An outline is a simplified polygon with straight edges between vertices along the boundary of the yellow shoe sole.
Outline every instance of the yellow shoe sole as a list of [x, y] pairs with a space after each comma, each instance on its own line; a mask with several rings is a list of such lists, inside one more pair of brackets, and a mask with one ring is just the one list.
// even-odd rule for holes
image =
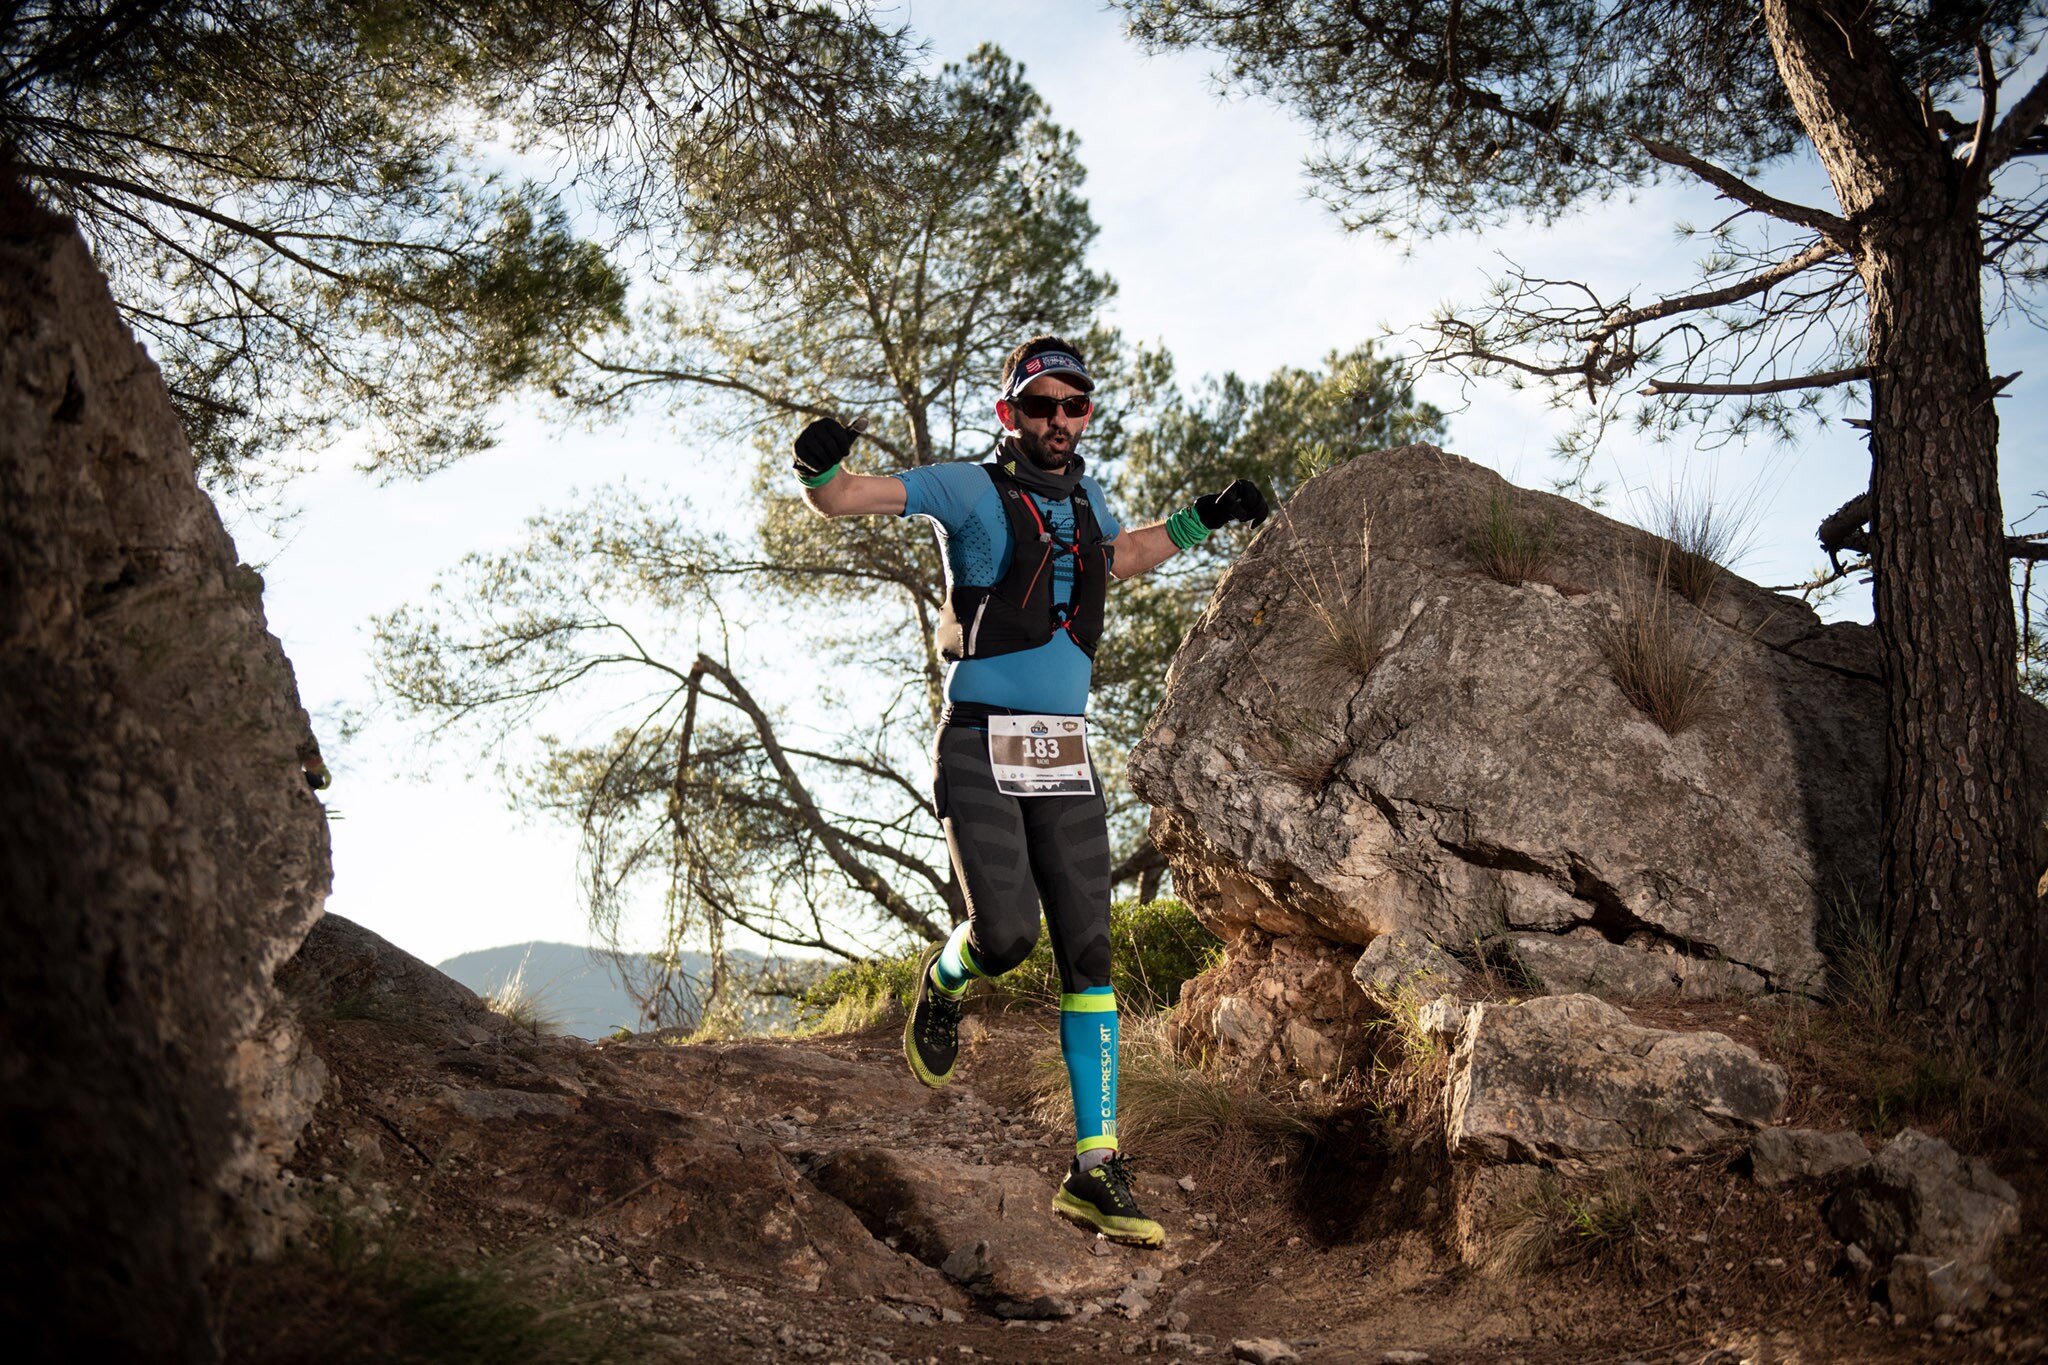
[[1052, 1203], [1053, 1211], [1082, 1226], [1123, 1244], [1150, 1247], [1162, 1246], [1165, 1239], [1163, 1227], [1156, 1221], [1145, 1218], [1124, 1218], [1104, 1214], [1092, 1205], [1070, 1195], [1062, 1188], [1055, 1193]]
[[[950, 1068], [941, 1074], [931, 1072], [920, 1060], [913, 1039], [916, 1003], [914, 998], [910, 1009], [906, 1011], [906, 1021], [903, 1036], [904, 1052], [913, 1076], [927, 1087], [938, 1088], [948, 1084], [956, 1068]], [[942, 949], [942, 945], [931, 949], [920, 962], [920, 994], [930, 988], [926, 978], [932, 963]]]

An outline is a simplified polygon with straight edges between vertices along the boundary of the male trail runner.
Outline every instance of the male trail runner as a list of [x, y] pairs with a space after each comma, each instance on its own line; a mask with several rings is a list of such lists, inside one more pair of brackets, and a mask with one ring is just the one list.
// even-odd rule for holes
[[986, 462], [952, 462], [876, 477], [843, 471], [856, 431], [828, 418], [811, 423], [796, 440], [794, 465], [810, 506], [821, 514], [926, 516], [936, 524], [949, 589], [935, 639], [949, 666], [935, 754], [934, 797], [969, 918], [925, 956], [904, 1042], [911, 1071], [927, 1086], [944, 1085], [953, 1073], [962, 1000], [973, 978], [992, 979], [1018, 966], [1036, 945], [1041, 899], [1062, 984], [1060, 1035], [1077, 1122], [1076, 1158], [1053, 1200], [1054, 1211], [1121, 1242], [1160, 1246], [1164, 1230], [1138, 1208], [1118, 1149], [1115, 1124], [1118, 1020], [1110, 978], [1110, 855], [1104, 800], [1085, 746], [1085, 715], [1093, 653], [1103, 625], [1106, 580], [1143, 573], [1233, 521], [1263, 522], [1268, 506], [1254, 484], [1242, 479], [1153, 525], [1122, 528], [1076, 448], [1091, 418], [1093, 384], [1077, 347], [1043, 335], [1019, 346], [1005, 364], [995, 414], [1005, 434]]

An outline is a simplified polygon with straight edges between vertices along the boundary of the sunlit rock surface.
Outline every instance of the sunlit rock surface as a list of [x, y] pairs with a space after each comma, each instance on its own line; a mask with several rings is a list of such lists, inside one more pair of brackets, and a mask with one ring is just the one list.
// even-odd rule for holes
[[[1672, 592], [1668, 606], [1683, 628], [1704, 633], [1711, 680], [1699, 720], [1673, 736], [1624, 697], [1602, 651], [1602, 629], [1618, 612], [1617, 583], [1654, 565], [1657, 539], [1559, 497], [1512, 488], [1491, 471], [1427, 445], [1363, 455], [1302, 485], [1234, 564], [1174, 662], [1167, 701], [1129, 764], [1134, 789], [1155, 807], [1153, 830], [1181, 893], [1219, 934], [1314, 935], [1360, 948], [1394, 931], [1457, 951], [1513, 933], [1545, 986], [1617, 994], [1815, 992], [1821, 983], [1820, 927], [1830, 913], [1875, 905], [1876, 843], [1884, 757], [1877, 659], [1867, 627], [1823, 624], [1805, 604], [1723, 573], [1702, 610]], [[1533, 580], [1513, 587], [1481, 571], [1472, 544], [1497, 499], [1526, 528], [1548, 527], [1554, 550]], [[1365, 644], [1333, 641], [1346, 621]]]

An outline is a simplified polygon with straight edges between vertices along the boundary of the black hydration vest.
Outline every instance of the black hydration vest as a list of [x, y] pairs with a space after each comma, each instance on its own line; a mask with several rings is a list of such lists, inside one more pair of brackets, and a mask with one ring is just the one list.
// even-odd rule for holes
[[[1065, 629], [1084, 652], [1092, 658], [1103, 627], [1108, 569], [1106, 546], [1085, 492], [1077, 485], [1070, 496], [1074, 512], [1074, 544], [1059, 543], [1021, 484], [992, 463], [981, 465], [995, 485], [1009, 525], [1012, 548], [1009, 566], [1001, 581], [991, 586], [952, 585], [935, 633], [941, 656], [950, 661], [994, 656], [1036, 648], [1050, 642], [1056, 630]], [[1054, 564], [1058, 555], [1071, 555], [1076, 562], [1071, 598], [1065, 603], [1053, 602]]]

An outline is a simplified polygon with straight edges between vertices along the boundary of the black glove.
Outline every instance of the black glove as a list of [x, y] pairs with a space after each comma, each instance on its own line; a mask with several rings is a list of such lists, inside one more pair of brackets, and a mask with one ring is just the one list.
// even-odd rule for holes
[[793, 467], [798, 474], [812, 478], [825, 473], [845, 459], [859, 432], [830, 418], [822, 418], [809, 423], [795, 440]]
[[1270, 512], [1266, 500], [1257, 487], [1249, 480], [1241, 478], [1236, 480], [1221, 493], [1204, 495], [1195, 500], [1194, 509], [1202, 524], [1213, 532], [1232, 522], [1249, 522], [1255, 527], [1263, 523]]

